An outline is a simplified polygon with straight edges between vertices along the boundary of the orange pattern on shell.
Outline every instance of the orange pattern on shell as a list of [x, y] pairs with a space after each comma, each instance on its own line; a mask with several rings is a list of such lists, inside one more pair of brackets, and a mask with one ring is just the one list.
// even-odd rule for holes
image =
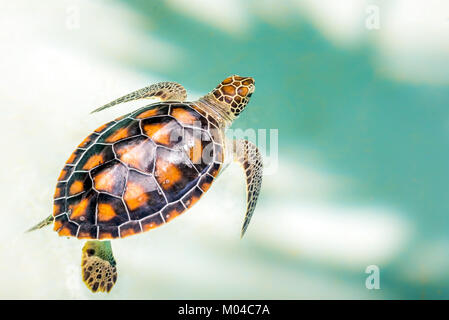
[[107, 170], [101, 172], [94, 176], [94, 185], [96, 190], [101, 191], [105, 191], [111, 193], [115, 192], [114, 191], [115, 179], [116, 166]]
[[66, 178], [67, 172], [67, 171], [63, 169], [60, 173], [59, 178], [58, 176], [58, 181], [64, 180]]
[[54, 216], [60, 213], [60, 205], [58, 204], [54, 204], [53, 207], [53, 216]]
[[127, 185], [126, 190], [124, 195], [124, 199], [128, 207], [131, 211], [133, 211], [145, 204], [149, 199], [148, 195], [145, 192], [144, 188], [138, 184], [131, 182], [130, 181]]
[[141, 165], [141, 155], [143, 152], [142, 147], [145, 145], [142, 143], [143, 144], [135, 145], [131, 145], [125, 146], [116, 151], [118, 156], [122, 162], [132, 167], [137, 168], [141, 170], [144, 170]]
[[180, 122], [186, 124], [191, 125], [195, 124], [193, 123], [199, 120], [198, 119], [188, 111], [182, 108], [174, 108], [170, 114]]
[[62, 226], [62, 222], [58, 220], [55, 220], [53, 229], [54, 231], [58, 231]]
[[160, 123], [155, 123], [151, 124], [148, 124], [144, 125], [143, 130], [146, 135], [150, 137], [153, 141], [161, 144], [168, 145], [170, 144], [170, 139], [171, 131], [168, 129], [166, 123], [165, 125]]
[[149, 230], [157, 228], [159, 225], [160, 227], [160, 225], [153, 222], [145, 224], [143, 224], [142, 222], [143, 232], [149, 231]]
[[169, 162], [162, 159], [158, 158], [156, 162], [156, 166], [155, 175], [158, 181], [162, 188], [167, 189], [171, 188], [172, 186], [182, 178], [182, 173], [178, 167], [172, 163]]
[[58, 232], [59, 236], [72, 236], [72, 235], [69, 228], [65, 227], [64, 227]]
[[84, 187], [83, 182], [79, 180], [75, 180], [70, 187], [69, 191], [69, 195], [73, 195], [82, 192]]
[[125, 229], [120, 231], [120, 235], [122, 238], [130, 236], [135, 234], [136, 232], [131, 228], [127, 228], [129, 229]]
[[113, 134], [112, 134], [108, 137], [107, 137], [105, 141], [109, 143], [112, 143], [128, 137], [129, 136], [129, 132], [127, 127], [116, 130]]
[[203, 192], [209, 191], [207, 190], [210, 188], [211, 184], [212, 183], [204, 182], [198, 187], [200, 187]]
[[114, 239], [113, 235], [110, 233], [102, 232], [104, 233], [100, 233], [99, 238], [100, 239]]
[[102, 203], [98, 204], [98, 221], [104, 222], [109, 221], [115, 217], [116, 217], [116, 213], [114, 209], [110, 204], [109, 204]]
[[78, 148], [85, 148], [92, 140], [92, 139], [90, 135], [84, 139], [78, 146]]
[[72, 207], [72, 212], [70, 216], [71, 219], [77, 218], [84, 215], [86, 211], [86, 209], [88, 205], [89, 200], [86, 198], [82, 200], [77, 204], [73, 206]]
[[96, 129], [96, 130], [93, 131], [98, 133], [101, 132], [107, 128], [111, 123], [111, 122], [104, 124]]
[[165, 217], [165, 219], [166, 223], [170, 222], [172, 220], [182, 214], [184, 212], [179, 212], [175, 209], [174, 209], [168, 213]]
[[88, 239], [92, 238], [91, 234], [87, 232], [79, 232], [77, 238], [82, 239]]
[[158, 112], [157, 108], [153, 108], [155, 109], [151, 109], [146, 111], [142, 113], [135, 118], [139, 119], [142, 119], [150, 117], [158, 114]]
[[193, 146], [189, 149], [189, 154], [188, 152], [189, 157], [193, 164], [200, 164], [202, 159], [202, 152], [203, 152], [201, 140], [196, 138]]
[[73, 163], [76, 157], [75, 151], [74, 153], [72, 153], [66, 163], [71, 164], [69, 163]]
[[56, 187], [54, 195], [54, 198], [57, 198], [61, 196], [61, 189], [58, 187]]
[[103, 156], [100, 154], [94, 154], [96, 155], [92, 155], [84, 165], [83, 168], [85, 170], [89, 170], [103, 163], [104, 161]]

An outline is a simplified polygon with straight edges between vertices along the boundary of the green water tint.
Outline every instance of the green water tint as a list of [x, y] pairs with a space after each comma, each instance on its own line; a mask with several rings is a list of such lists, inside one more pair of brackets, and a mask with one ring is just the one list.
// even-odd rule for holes
[[[293, 163], [301, 161], [303, 146], [315, 152], [323, 165], [331, 171], [348, 177], [357, 183], [357, 188], [352, 189], [350, 198], [359, 203], [379, 202], [389, 204], [404, 213], [404, 218], [418, 228], [405, 254], [390, 262], [386, 286], [394, 287], [405, 297], [420, 297], [423, 289], [418, 285], [399, 282], [394, 275], [401, 273], [400, 264], [421, 240], [444, 239], [448, 241], [449, 222], [448, 217], [449, 207], [447, 181], [449, 176], [448, 121], [449, 91], [446, 86], [412, 85], [393, 81], [383, 77], [375, 63], [376, 53], [368, 43], [362, 43], [350, 50], [343, 50], [332, 45], [304, 19], [287, 18], [283, 27], [273, 27], [252, 16], [250, 29], [239, 35], [231, 35], [175, 12], [163, 4], [136, 0], [122, 1], [151, 21], [145, 31], [183, 49], [183, 62], [165, 70], [156, 70], [136, 61], [126, 61], [127, 66], [179, 82], [190, 89], [205, 93], [222, 77], [235, 73], [253, 76], [256, 81], [256, 91], [248, 108], [234, 124], [233, 128], [279, 128], [279, 153]], [[427, 294], [442, 298], [435, 293], [440, 289], [429, 284]], [[441, 280], [449, 287], [448, 277]]]

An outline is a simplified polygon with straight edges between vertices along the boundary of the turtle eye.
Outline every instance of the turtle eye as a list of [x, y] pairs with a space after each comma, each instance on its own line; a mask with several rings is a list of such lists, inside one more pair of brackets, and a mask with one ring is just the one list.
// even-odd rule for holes
[[87, 252], [88, 256], [91, 256], [95, 254], [95, 250], [93, 249], [88, 249]]

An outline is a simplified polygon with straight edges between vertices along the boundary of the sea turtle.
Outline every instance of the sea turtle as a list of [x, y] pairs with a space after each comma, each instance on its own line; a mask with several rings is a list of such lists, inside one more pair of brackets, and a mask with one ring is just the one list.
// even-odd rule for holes
[[211, 92], [194, 102], [186, 102], [186, 91], [182, 85], [172, 82], [161, 82], [130, 93], [93, 111], [97, 112], [121, 103], [144, 98], [159, 98], [160, 102], [150, 104], [101, 126], [83, 140], [68, 159], [58, 179], [54, 196], [53, 214], [29, 230], [32, 231], [54, 223], [54, 230], [61, 236], [89, 239], [82, 249], [82, 279], [93, 292], [102, 291], [109, 292], [117, 280], [116, 264], [109, 239], [121, 238], [150, 230], [170, 221], [194, 205], [209, 188], [224, 166], [227, 150], [244, 169], [247, 186], [247, 209], [241, 233], [243, 237], [255, 208], [262, 182], [262, 158], [255, 145], [247, 140], [226, 140], [225, 131], [244, 109], [255, 89], [253, 78], [234, 75], [225, 79]]

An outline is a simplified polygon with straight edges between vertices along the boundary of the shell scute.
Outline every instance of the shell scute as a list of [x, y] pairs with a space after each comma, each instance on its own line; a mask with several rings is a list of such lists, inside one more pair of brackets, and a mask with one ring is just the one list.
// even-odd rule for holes
[[213, 182], [214, 178], [210, 175], [208, 174], [206, 174], [202, 176], [198, 184], [199, 188], [204, 192], [207, 192]]
[[208, 167], [214, 160], [214, 152], [212, 140], [209, 134], [205, 131], [199, 129], [189, 128], [184, 128], [184, 144], [186, 147], [187, 156], [188, 156], [191, 162], [195, 167], [197, 171], [202, 173], [204, 169]]
[[146, 119], [141, 121], [142, 130], [144, 134], [150, 138], [157, 144], [165, 146], [171, 148], [175, 148], [182, 140], [183, 133], [181, 125], [177, 121], [170, 117], [158, 117]]
[[77, 235], [78, 229], [79, 226], [76, 224], [70, 221], [66, 222], [65, 222], [59, 230], [58, 232], [59, 236], [66, 236], [68, 237], [73, 236], [73, 237]]
[[96, 219], [96, 223], [103, 226], [117, 226], [126, 222], [130, 220], [122, 200], [103, 193], [100, 193], [98, 198]]
[[182, 201], [178, 201], [168, 205], [161, 213], [166, 223], [169, 222], [186, 211], [186, 209], [181, 202]]
[[129, 222], [124, 224], [119, 227], [120, 238], [121, 237], [122, 238], [136, 234], [142, 232], [142, 230], [139, 222], [137, 221], [131, 221]]
[[176, 201], [195, 185], [196, 181], [199, 176], [198, 172], [191, 163], [184, 152], [169, 150], [162, 148], [158, 148], [154, 176], [155, 174], [156, 179], [163, 190], [169, 202]]
[[156, 228], [164, 223], [164, 221], [160, 213], [155, 213], [157, 214], [154, 214], [141, 220], [141, 222], [142, 228], [144, 232]]
[[118, 228], [117, 226], [105, 226], [101, 225], [99, 226], [98, 235], [98, 239], [112, 239], [117, 238], [119, 237]]
[[67, 198], [68, 215], [71, 221], [75, 221], [78, 223], [86, 223], [95, 224], [95, 210], [97, 199], [98, 194], [94, 190], [90, 189], [89, 191], [74, 197]]
[[134, 136], [141, 134], [140, 126], [138, 121], [131, 119], [125, 119], [120, 121], [115, 125], [103, 133], [96, 143], [112, 143]]
[[95, 141], [99, 136], [99, 134], [94, 132], [84, 139], [78, 146], [78, 148], [87, 148], [95, 142]]
[[126, 181], [126, 178], [128, 171], [124, 164], [123, 164], [117, 160], [112, 160], [104, 165], [96, 168], [91, 171], [91, 175], [93, 179], [94, 187], [97, 191], [102, 192], [106, 192], [113, 195], [118, 196], [122, 196]]
[[105, 131], [117, 122], [115, 121], [111, 121], [107, 123], [106, 123], [94, 130], [94, 133], [101, 133]]
[[79, 239], [95, 239], [97, 236], [98, 230], [97, 226], [92, 224], [86, 223], [82, 223], [84, 224], [80, 224], [77, 237]]
[[67, 215], [65, 214], [63, 214], [56, 217], [55, 217], [53, 229], [54, 231], [59, 232], [59, 231], [63, 226], [63, 225], [69, 221]]
[[67, 159], [66, 164], [76, 164], [81, 157], [86, 152], [84, 151], [86, 150], [77, 148], [70, 156], [68, 160]]
[[92, 181], [88, 173], [89, 172], [74, 172], [74, 173], [70, 178], [67, 183], [67, 196], [73, 196], [87, 191], [91, 189], [92, 185]]
[[98, 166], [114, 159], [116, 159], [112, 149], [112, 145], [95, 144], [90, 148], [88, 149], [82, 157], [77, 165], [75, 170], [81, 170], [88, 171]]
[[217, 128], [219, 127], [219, 125], [215, 118], [213, 116], [209, 115], [208, 114], [207, 120], [213, 125]]
[[182, 201], [184, 205], [187, 209], [191, 207], [199, 200], [203, 193], [201, 189], [197, 187], [194, 188], [194, 189], [190, 191], [183, 197], [181, 201]]
[[135, 112], [131, 115], [132, 118], [137, 119], [144, 119], [157, 116], [164, 115], [168, 115], [169, 109], [169, 105], [159, 104], [155, 104], [157, 105], [151, 105], [147, 107], [145, 107]]
[[56, 216], [61, 214], [67, 212], [66, 207], [66, 199], [64, 198], [60, 198], [62, 199], [58, 199], [54, 200], [53, 207], [53, 216]]
[[66, 182], [58, 182], [55, 189], [54, 195], [54, 199], [60, 198], [61, 197], [65, 197], [66, 195]]
[[65, 181], [70, 176], [72, 172], [74, 167], [71, 165], [66, 165], [60, 173], [59, 178], [58, 176], [58, 181]]
[[151, 173], [154, 165], [155, 151], [156, 146], [152, 140], [143, 136], [139, 136], [132, 139], [130, 139], [116, 143], [113, 147], [118, 159], [129, 167], [133, 168], [146, 173]]
[[210, 168], [209, 167], [208, 173], [214, 177], [216, 177], [218, 174], [221, 168], [221, 163], [213, 163]]
[[222, 143], [223, 138], [221, 134], [221, 130], [220, 130], [214, 125], [212, 123], [208, 131], [211, 136], [213, 141], [216, 143]]
[[123, 197], [124, 201], [127, 206], [131, 220], [138, 220], [148, 216], [148, 213], [156, 212], [166, 205], [166, 201], [153, 176], [145, 175], [132, 170], [130, 170], [125, 192]]
[[184, 125], [189, 126], [200, 128], [207, 130], [208, 128], [208, 122], [205, 116], [198, 112], [199, 108], [194, 105], [178, 104], [173, 104], [171, 107], [170, 115], [176, 119], [180, 123]]

